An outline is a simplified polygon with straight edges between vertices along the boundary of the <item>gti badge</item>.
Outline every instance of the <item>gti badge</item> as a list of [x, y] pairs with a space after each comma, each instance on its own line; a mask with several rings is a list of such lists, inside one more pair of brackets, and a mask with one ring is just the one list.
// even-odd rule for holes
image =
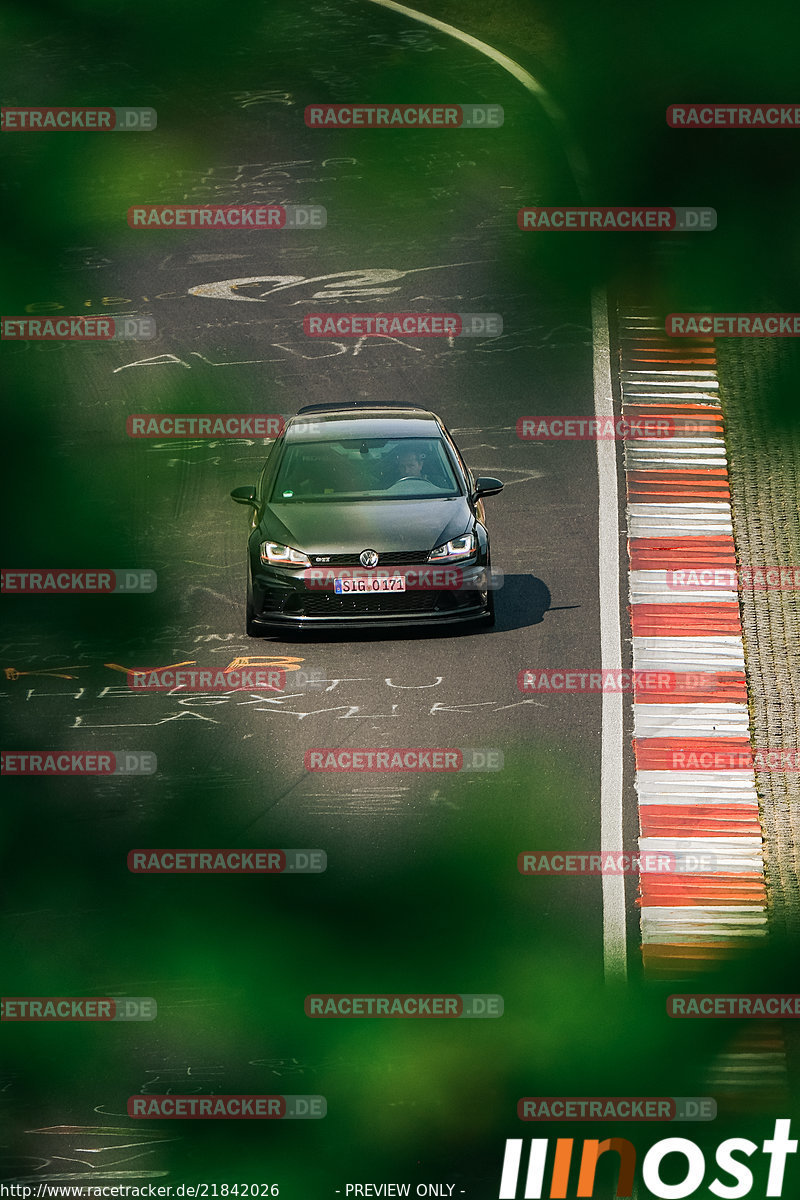
[[366, 549], [360, 554], [359, 559], [362, 565], [367, 568], [373, 568], [378, 562], [378, 555], [373, 549]]

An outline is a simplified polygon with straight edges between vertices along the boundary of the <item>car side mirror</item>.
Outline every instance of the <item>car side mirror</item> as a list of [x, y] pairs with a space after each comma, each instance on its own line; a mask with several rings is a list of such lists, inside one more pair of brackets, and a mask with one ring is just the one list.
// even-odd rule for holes
[[484, 497], [497, 494], [503, 490], [504, 484], [499, 480], [493, 477], [478, 477], [475, 481], [475, 489], [472, 495], [473, 502]]
[[232, 500], [237, 503], [248, 505], [255, 508], [257, 504], [254, 490], [251, 486], [237, 487], [229, 493]]

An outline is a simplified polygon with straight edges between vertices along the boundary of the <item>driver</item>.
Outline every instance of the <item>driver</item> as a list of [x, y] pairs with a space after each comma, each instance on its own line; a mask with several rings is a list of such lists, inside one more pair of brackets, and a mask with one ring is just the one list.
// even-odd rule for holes
[[424, 474], [425, 455], [413, 449], [407, 449], [399, 451], [396, 458], [398, 473], [397, 481], [404, 478], [427, 478]]

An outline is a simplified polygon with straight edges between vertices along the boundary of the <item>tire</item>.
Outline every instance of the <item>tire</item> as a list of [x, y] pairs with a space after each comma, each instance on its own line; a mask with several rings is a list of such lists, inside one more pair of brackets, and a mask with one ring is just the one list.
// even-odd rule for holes
[[262, 629], [254, 623], [253, 612], [250, 601], [247, 602], [245, 617], [246, 633], [248, 637], [255, 638], [262, 636]]
[[[482, 629], [488, 629], [494, 627], [496, 620], [494, 590], [491, 586], [487, 590], [487, 612], [480, 618], [480, 624]], [[490, 559], [487, 559], [486, 570], [489, 581], [491, 583], [491, 564]]]
[[481, 628], [488, 629], [495, 626], [496, 620], [494, 594], [492, 589], [489, 589], [487, 596], [488, 611], [481, 619]]
[[246, 634], [248, 637], [257, 638], [262, 635], [262, 630], [254, 622], [254, 612], [249, 563], [247, 568], [248, 578], [246, 596], [245, 621]]

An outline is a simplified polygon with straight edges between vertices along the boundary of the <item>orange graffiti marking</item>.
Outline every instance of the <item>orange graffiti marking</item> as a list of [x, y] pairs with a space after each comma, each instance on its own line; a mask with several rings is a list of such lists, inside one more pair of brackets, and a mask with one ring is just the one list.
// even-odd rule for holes
[[16, 680], [23, 676], [46, 676], [60, 678], [70, 680], [77, 676], [61, 673], [72, 670], [87, 669], [85, 667], [77, 666], [62, 667], [59, 671], [42, 670], [28, 671], [20, 671], [12, 667], [8, 667], [4, 668], [5, 677], [9, 680]]
[[234, 658], [225, 671], [232, 671], [250, 667], [277, 667], [287, 672], [301, 669], [299, 664], [305, 661], [304, 658], [285, 656], [248, 656]]

